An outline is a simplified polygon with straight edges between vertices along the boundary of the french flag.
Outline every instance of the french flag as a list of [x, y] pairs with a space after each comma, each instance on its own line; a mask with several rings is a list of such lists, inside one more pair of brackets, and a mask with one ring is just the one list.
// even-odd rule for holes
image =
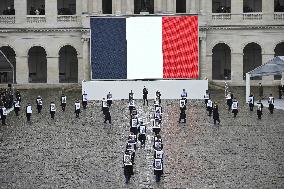
[[158, 16], [142, 16], [144, 17], [115, 18], [105, 17], [91, 17], [91, 53], [92, 79], [161, 79], [166, 78], [179, 79], [198, 78], [198, 16], [168, 16], [164, 17]]

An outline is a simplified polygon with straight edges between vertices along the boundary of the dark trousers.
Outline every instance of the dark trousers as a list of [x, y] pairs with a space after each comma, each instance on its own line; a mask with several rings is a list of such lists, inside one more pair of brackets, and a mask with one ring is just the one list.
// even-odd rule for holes
[[147, 96], [145, 96], [147, 97], [143, 96], [143, 105], [145, 105], [145, 100], [147, 103], [147, 107], [148, 105], [148, 101]]
[[160, 182], [161, 178], [161, 175], [160, 174], [156, 174], [156, 182]]
[[208, 107], [208, 112], [209, 114], [207, 115], [211, 117], [212, 115], [212, 108], [210, 107]]
[[62, 103], [61, 105], [62, 109], [62, 111], [65, 111], [66, 103]]
[[4, 115], [3, 114], [1, 118], [2, 122], [2, 125], [6, 125], [5, 120], [6, 120], [6, 116]]
[[26, 114], [27, 120], [29, 122], [31, 117], [31, 113], [28, 113]]
[[82, 102], [83, 108], [84, 109], [88, 108], [87, 107], [87, 101], [84, 101]]
[[186, 123], [186, 116], [185, 112], [181, 112], [183, 113], [180, 113], [179, 122], [180, 124], [182, 119], [183, 119], [183, 123]]
[[19, 116], [19, 108], [15, 107], [14, 109], [16, 116]]
[[261, 119], [261, 114], [256, 114], [258, 115], [258, 119]]
[[274, 106], [273, 104], [269, 104], [269, 110], [271, 114], [273, 114]]
[[128, 184], [130, 180], [131, 176], [132, 175], [125, 175], [125, 183]]
[[214, 118], [213, 121], [214, 119], [214, 123], [215, 125], [217, 120], [219, 124], [220, 122], [219, 116], [218, 118]]
[[51, 118], [54, 119], [55, 115], [55, 113], [56, 112], [52, 111], [49, 113], [51, 114]]
[[146, 135], [144, 134], [140, 134], [139, 137], [141, 144], [141, 145], [145, 145], [146, 137]]
[[253, 105], [249, 104], [250, 111], [253, 111]]
[[76, 110], [75, 112], [76, 116], [76, 118], [79, 118], [80, 110]]
[[111, 116], [109, 112], [106, 112], [105, 115], [105, 119], [104, 123], [106, 123], [106, 121], [110, 121], [108, 122], [111, 123]]
[[37, 105], [38, 114], [39, 113], [41, 113], [42, 107], [41, 105]]

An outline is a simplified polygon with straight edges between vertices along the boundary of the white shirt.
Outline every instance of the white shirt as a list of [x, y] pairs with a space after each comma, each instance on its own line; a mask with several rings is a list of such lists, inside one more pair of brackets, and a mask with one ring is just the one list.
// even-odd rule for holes
[[129, 106], [135, 107], [133, 106], [135, 106], [135, 102], [136, 101], [132, 100], [129, 102]]
[[132, 155], [124, 154], [124, 165], [132, 165], [131, 156]]
[[248, 102], [252, 104], [254, 104], [254, 97], [249, 97], [248, 99], [250, 100]]
[[163, 164], [162, 166], [162, 160], [160, 159], [155, 159], [154, 162], [154, 170], [163, 170], [163, 166], [162, 168]]
[[104, 108], [108, 107], [107, 102], [108, 101], [104, 100], [102, 101], [102, 105]]
[[56, 107], [54, 103], [51, 103], [50, 106], [50, 110], [55, 112], [56, 111]]
[[87, 94], [83, 94], [83, 101], [86, 102], [87, 100]]
[[7, 111], [5, 107], [2, 108], [3, 115], [7, 115]]
[[75, 103], [75, 108], [76, 110], [80, 109], [80, 103]]
[[155, 153], [156, 157], [154, 158], [159, 159], [163, 159], [163, 154], [165, 153], [161, 150], [155, 150]]
[[20, 102], [18, 101], [15, 102], [15, 107], [20, 107]]
[[183, 91], [181, 94], [182, 99], [183, 98], [186, 98], [187, 96], [187, 92]]
[[112, 94], [107, 94], [107, 100], [112, 100]]
[[140, 134], [146, 134], [146, 126], [145, 125], [141, 125], [140, 128]]
[[205, 94], [204, 97], [204, 99], [209, 99], [209, 94]]
[[274, 104], [274, 97], [269, 97], [268, 103], [270, 104]]
[[207, 107], [213, 107], [213, 104], [211, 100], [209, 99], [207, 103]]
[[30, 104], [28, 107], [27, 105], [26, 112], [27, 113], [32, 113], [32, 106]]
[[231, 98], [231, 94], [228, 94], [226, 97], [227, 100], [230, 100]]
[[66, 98], [67, 100], [66, 96], [62, 96], [61, 99], [61, 103], [66, 103]]
[[238, 101], [234, 101], [232, 104], [232, 110], [237, 109], [238, 109]]

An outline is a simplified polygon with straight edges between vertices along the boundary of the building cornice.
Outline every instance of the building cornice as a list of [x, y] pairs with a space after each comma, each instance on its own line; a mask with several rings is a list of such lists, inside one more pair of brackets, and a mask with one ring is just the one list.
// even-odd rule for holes
[[90, 29], [88, 28], [2, 28], [1, 30], [0, 28], [0, 33], [24, 33], [28, 32], [41, 33], [60, 32], [74, 32], [89, 33]]
[[284, 29], [284, 25], [213, 25], [211, 26], [200, 26], [199, 29], [200, 31], [213, 30], [248, 30], [255, 29], [253, 30], [270, 29]]

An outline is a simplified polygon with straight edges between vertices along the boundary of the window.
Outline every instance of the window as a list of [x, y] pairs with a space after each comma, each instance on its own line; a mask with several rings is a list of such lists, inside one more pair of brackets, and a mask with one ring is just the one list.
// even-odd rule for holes
[[103, 14], [112, 14], [112, 0], [102, 0], [102, 6]]
[[274, 12], [284, 12], [284, 0], [274, 0]]
[[27, 14], [30, 15], [45, 15], [45, 0], [27, 0]]
[[251, 12], [262, 12], [262, 0], [244, 0], [243, 7], [243, 11], [244, 13]]
[[58, 0], [57, 3], [58, 15], [75, 15], [76, 13], [76, 0]]
[[186, 0], [176, 0], [176, 13], [186, 13]]
[[14, 2], [14, 0], [1, 0], [0, 3], [0, 15], [15, 15]]
[[231, 13], [231, 0], [213, 0], [212, 5], [212, 13]]

